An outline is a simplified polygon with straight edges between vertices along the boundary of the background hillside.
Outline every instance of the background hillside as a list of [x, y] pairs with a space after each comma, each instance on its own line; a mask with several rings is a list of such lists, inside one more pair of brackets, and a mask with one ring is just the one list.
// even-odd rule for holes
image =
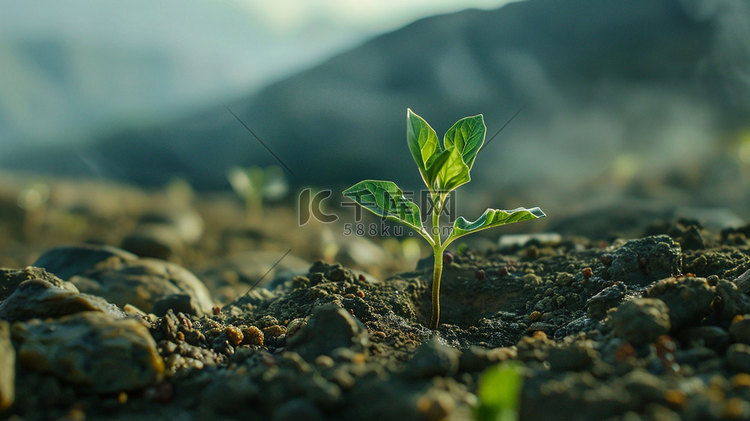
[[750, 108], [747, 67], [750, 63], [747, 47], [738, 40], [748, 31], [749, 9], [743, 1], [700, 2], [696, 1], [528, 0], [490, 11], [471, 10], [422, 19], [247, 96], [218, 102], [215, 106], [172, 121], [116, 132], [88, 143], [41, 148], [24, 154], [3, 157], [4, 166], [72, 174], [92, 174], [121, 178], [145, 185], [162, 184], [175, 175], [185, 177], [200, 188], [227, 188], [224, 172], [230, 165], [277, 164], [225, 109], [230, 106], [293, 170], [291, 178], [296, 185], [341, 186], [365, 178], [393, 178], [406, 187], [418, 187], [419, 179], [405, 146], [405, 108], [411, 107], [442, 133], [459, 117], [484, 112], [491, 134], [522, 106], [525, 111], [480, 154], [474, 174], [474, 188], [491, 195], [511, 191], [518, 196], [533, 186], [544, 195], [563, 198], [587, 189], [643, 191], [654, 188], [696, 189], [689, 199], [710, 203], [737, 192], [713, 187], [702, 197], [703, 186], [720, 185], [727, 175], [745, 183], [744, 166], [726, 151], [740, 144]]

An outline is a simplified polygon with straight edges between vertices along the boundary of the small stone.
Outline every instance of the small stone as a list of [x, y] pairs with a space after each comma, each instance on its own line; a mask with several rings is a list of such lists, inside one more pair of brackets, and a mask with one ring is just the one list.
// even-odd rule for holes
[[683, 327], [690, 326], [698, 322], [713, 311], [711, 304], [715, 296], [713, 289], [708, 284], [705, 278], [687, 277], [676, 278], [672, 277], [658, 281], [644, 292], [643, 296], [647, 298], [657, 298], [664, 302], [669, 309], [671, 328], [677, 330]]
[[225, 328], [225, 333], [230, 343], [235, 347], [239, 345], [243, 342], [244, 338], [243, 332], [235, 326], [230, 325]]
[[251, 326], [245, 329], [244, 329], [242, 333], [244, 338], [244, 342], [250, 345], [263, 346], [264, 340], [264, 333], [260, 329], [255, 326]]
[[325, 355], [319, 355], [315, 360], [315, 365], [316, 365], [323, 368], [332, 368], [335, 364], [334, 360], [329, 356]]
[[612, 259], [611, 265], [605, 268], [603, 277], [608, 280], [622, 281], [629, 284], [644, 286], [654, 281], [674, 276], [680, 273], [682, 264], [680, 246], [667, 235], [650, 236], [629, 241], [612, 253]]
[[203, 315], [203, 310], [200, 305], [194, 297], [188, 294], [171, 294], [160, 299], [155, 303], [152, 309], [152, 313], [160, 317], [166, 314], [167, 311], [171, 309], [176, 313], [180, 312], [185, 314], [194, 315], [199, 317]]
[[590, 366], [593, 361], [596, 357], [597, 353], [590, 344], [577, 343], [566, 346], [550, 348], [547, 358], [552, 369], [556, 371], [580, 371]]
[[204, 312], [210, 312], [213, 306], [211, 295], [203, 282], [186, 269], [176, 264], [154, 259], [143, 258], [134, 260], [115, 259], [108, 261], [106, 265], [99, 265], [82, 275], [73, 276], [70, 281], [82, 292], [100, 296], [115, 304], [121, 306], [131, 304], [147, 312], [153, 312], [153, 307], [155, 303], [164, 298], [174, 294], [186, 294], [191, 296], [197, 308]]
[[475, 272], [475, 278], [478, 280], [484, 280], [486, 275], [484, 270], [482, 269], [480, 269]]
[[587, 300], [586, 305], [588, 316], [593, 319], [603, 319], [606, 315], [608, 310], [618, 305], [625, 296], [626, 288], [624, 284], [620, 282], [615, 283], [615, 284], [604, 289], [597, 294]]
[[428, 378], [436, 376], [448, 376], [452, 375], [457, 371], [460, 352], [456, 349], [442, 343], [438, 335], [434, 335], [431, 339], [425, 342], [417, 349], [408, 365], [405, 372], [412, 377], [417, 377]]
[[15, 271], [16, 275], [25, 279], [14, 290], [12, 294], [0, 303], [0, 318], [9, 321], [22, 321], [34, 318], [53, 318], [80, 312], [87, 312], [91, 311], [104, 313], [113, 318], [122, 318], [126, 315], [118, 308], [99, 297], [86, 294], [81, 294], [75, 286], [58, 278], [39, 268], [29, 267], [23, 270]]
[[639, 298], [624, 302], [619, 306], [615, 312], [611, 313], [611, 321], [615, 335], [637, 346], [654, 342], [658, 337], [667, 333], [670, 329], [669, 310], [665, 303], [659, 299], [645, 298]]
[[285, 334], [287, 330], [286, 327], [276, 324], [275, 325], [269, 326], [265, 328], [263, 328], [263, 334], [266, 336], [274, 337], [278, 337]]
[[540, 311], [533, 311], [529, 316], [529, 320], [533, 322], [537, 321], [541, 318], [542, 314]]
[[287, 338], [287, 350], [298, 352], [306, 360], [311, 361], [319, 355], [330, 355], [337, 348], [349, 348], [355, 351], [363, 351], [363, 346], [367, 342], [367, 332], [363, 325], [347, 311], [333, 304], [328, 304], [314, 308], [312, 315], [306, 325], [302, 326], [295, 334]]
[[680, 331], [679, 339], [684, 343], [691, 345], [702, 345], [722, 353], [731, 342], [729, 334], [726, 330], [716, 326], [696, 326], [684, 329]]
[[134, 319], [114, 320], [99, 312], [82, 312], [48, 322], [34, 321], [13, 324], [13, 339], [18, 342], [17, 355], [19, 361], [28, 370], [51, 373], [66, 382], [71, 383], [86, 391], [97, 393], [112, 393], [142, 388], [155, 383], [161, 378], [164, 371], [164, 364], [156, 349], [156, 345], [148, 329]]

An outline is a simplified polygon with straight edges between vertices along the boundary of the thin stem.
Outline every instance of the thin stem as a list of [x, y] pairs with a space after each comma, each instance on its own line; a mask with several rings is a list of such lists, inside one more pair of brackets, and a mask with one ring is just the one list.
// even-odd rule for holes
[[439, 293], [443, 261], [443, 250], [439, 247], [434, 247], [434, 265], [432, 289], [432, 312], [430, 325], [431, 329], [436, 330], [438, 326], [440, 317], [440, 304]]
[[440, 315], [440, 306], [439, 293], [443, 262], [443, 248], [441, 243], [439, 217], [442, 210], [443, 201], [442, 195], [438, 195], [437, 200], [433, 202], [432, 213], [432, 219], [433, 225], [432, 229], [433, 239], [434, 264], [432, 290], [432, 309], [430, 326], [434, 331], [438, 327]]

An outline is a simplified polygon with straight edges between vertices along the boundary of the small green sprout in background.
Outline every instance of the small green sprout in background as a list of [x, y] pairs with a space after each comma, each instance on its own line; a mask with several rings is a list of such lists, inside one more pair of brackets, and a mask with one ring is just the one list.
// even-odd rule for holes
[[500, 364], [495, 365], [485, 370], [479, 379], [478, 392], [479, 404], [475, 411], [476, 421], [517, 421], [519, 417], [520, 400], [523, 379], [521, 363], [513, 361], [506, 361]]
[[257, 166], [252, 166], [247, 168], [233, 167], [226, 172], [226, 176], [235, 193], [245, 202], [247, 219], [249, 221], [262, 215], [262, 207], [264, 199], [273, 200], [279, 200], [288, 192], [288, 185], [284, 176], [282, 169], [276, 166], [271, 166], [264, 169]]
[[364, 180], [345, 190], [343, 194], [378, 216], [399, 222], [411, 228], [423, 237], [433, 248], [434, 260], [432, 291], [432, 311], [430, 327], [437, 330], [440, 314], [439, 293], [443, 262], [443, 254], [448, 245], [462, 236], [489, 228], [526, 220], [544, 217], [543, 211], [537, 207], [529, 209], [521, 208], [510, 210], [487, 209], [479, 218], [471, 222], [462, 217], [457, 218], [450, 233], [445, 239], [441, 239], [439, 219], [450, 193], [458, 187], [470, 181], [470, 172], [477, 154], [484, 143], [486, 128], [482, 114], [458, 120], [447, 132], [441, 145], [434, 130], [423, 118], [407, 109], [407, 143], [424, 182], [429, 190], [432, 203], [432, 227], [429, 232], [422, 224], [419, 206], [405, 197], [401, 189], [392, 181]]

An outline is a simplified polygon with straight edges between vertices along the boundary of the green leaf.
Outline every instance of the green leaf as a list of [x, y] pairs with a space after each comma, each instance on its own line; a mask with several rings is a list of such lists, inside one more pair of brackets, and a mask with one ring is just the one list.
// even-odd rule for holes
[[487, 209], [477, 220], [470, 222], [463, 217], [459, 217], [454, 223], [453, 229], [446, 242], [446, 244], [464, 235], [486, 229], [490, 228], [527, 220], [541, 218], [546, 216], [540, 208], [535, 207], [530, 209], [522, 208], [507, 210]]
[[463, 161], [470, 170], [472, 168], [477, 154], [485, 140], [486, 132], [486, 126], [484, 122], [483, 115], [478, 115], [464, 118], [456, 122], [446, 133], [444, 137], [444, 143], [445, 149], [450, 149], [456, 147], [462, 154]]
[[523, 378], [521, 372], [521, 365], [513, 361], [507, 361], [489, 368], [483, 372], [479, 380], [478, 390], [479, 406], [476, 413], [476, 419], [480, 421], [514, 421], [518, 419]]
[[424, 181], [428, 188], [434, 189], [434, 184], [437, 173], [447, 157], [440, 157], [443, 150], [435, 131], [423, 118], [416, 114], [411, 109], [407, 109], [407, 142], [411, 153], [418, 167]]
[[458, 148], [454, 147], [444, 151], [443, 155], [447, 155], [447, 159], [445, 159], [438, 171], [436, 182], [436, 190], [447, 193], [464, 184], [470, 181], [470, 169], [463, 160], [461, 152]]
[[379, 216], [402, 223], [418, 231], [422, 231], [422, 223], [418, 206], [405, 198], [401, 189], [394, 183], [389, 181], [369, 180], [364, 180], [346, 189], [343, 193], [346, 197], [350, 198], [362, 206], [366, 209]]

